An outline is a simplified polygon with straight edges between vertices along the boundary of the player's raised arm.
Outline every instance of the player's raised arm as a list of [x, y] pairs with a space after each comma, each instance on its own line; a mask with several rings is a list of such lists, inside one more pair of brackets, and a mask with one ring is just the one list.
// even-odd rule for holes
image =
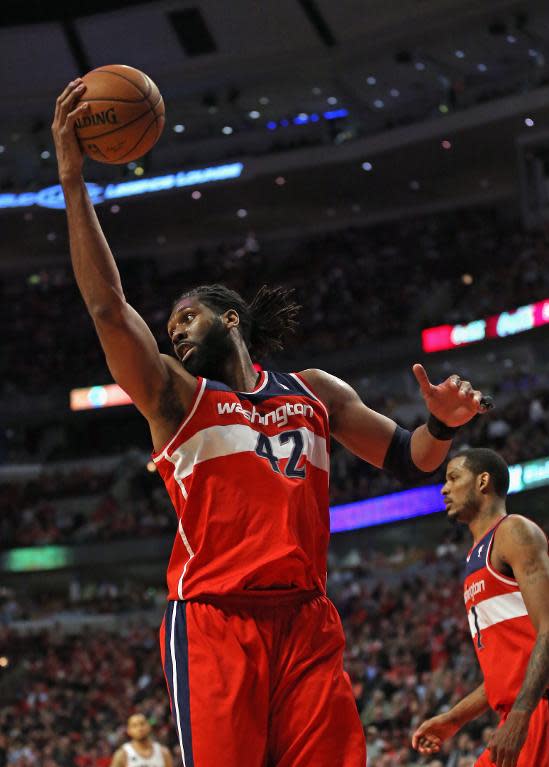
[[430, 414], [427, 424], [419, 427], [412, 433], [400, 427], [391, 419], [367, 407], [349, 385], [337, 378], [320, 370], [306, 370], [302, 375], [326, 406], [330, 415], [331, 430], [334, 437], [352, 452], [375, 466], [386, 469], [405, 482], [412, 482], [437, 469], [445, 459], [455, 432], [477, 414], [487, 409], [487, 400], [482, 400], [481, 392], [473, 389], [471, 384], [454, 375], [438, 386], [431, 384], [422, 365], [414, 365], [413, 370]]
[[510, 568], [519, 586], [528, 614], [537, 633], [537, 638], [531, 653], [524, 680], [519, 693], [504, 723], [493, 735], [489, 745], [492, 759], [497, 766], [514, 767], [527, 736], [531, 715], [544, 695], [549, 689], [549, 559], [547, 539], [539, 527], [528, 519], [512, 515], [498, 531], [497, 544], [497, 556]]
[[[178, 395], [167, 400], [177, 399], [183, 408], [190, 402], [195, 387], [195, 379], [178, 366], [175, 360], [160, 354], [156, 341], [144, 320], [126, 301], [122, 287], [119, 272], [88, 194], [82, 175], [83, 155], [74, 131], [75, 121], [87, 111], [87, 104], [78, 102], [85, 92], [85, 86], [76, 79], [68, 85], [57, 100], [52, 127], [52, 131], [56, 149], [60, 180], [65, 195], [72, 265], [79, 289], [94, 323], [106, 356], [109, 368], [115, 380], [129, 395], [152, 425], [160, 423], [155, 442], [161, 442], [164, 436], [169, 437], [173, 422], [159, 414], [160, 396], [175, 387]], [[165, 430], [161, 429], [165, 420]]]

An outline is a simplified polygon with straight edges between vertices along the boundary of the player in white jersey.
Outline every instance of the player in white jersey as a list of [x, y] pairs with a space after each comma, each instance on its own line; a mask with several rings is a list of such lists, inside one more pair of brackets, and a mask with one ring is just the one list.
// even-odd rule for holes
[[129, 717], [127, 724], [127, 733], [130, 740], [122, 745], [114, 754], [110, 767], [173, 767], [173, 761], [169, 750], [151, 738], [151, 727], [144, 714], [135, 714]]

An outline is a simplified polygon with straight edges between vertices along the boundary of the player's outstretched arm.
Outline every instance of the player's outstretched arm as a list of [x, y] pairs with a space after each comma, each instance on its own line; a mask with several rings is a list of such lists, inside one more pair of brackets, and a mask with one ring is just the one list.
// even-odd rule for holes
[[518, 583], [530, 618], [537, 632], [537, 638], [532, 651], [521, 689], [504, 725], [495, 732], [489, 744], [492, 761], [499, 767], [515, 767], [528, 733], [530, 717], [549, 686], [549, 559], [547, 539], [541, 529], [528, 519], [512, 515], [498, 530], [496, 537], [498, 557], [511, 568]]
[[389, 469], [404, 481], [412, 481], [420, 477], [422, 473], [430, 473], [437, 469], [444, 460], [450, 447], [452, 436], [445, 433], [465, 423], [485, 409], [481, 403], [482, 393], [474, 389], [469, 382], [460, 380], [457, 376], [451, 376], [437, 387], [431, 384], [422, 365], [414, 365], [414, 372], [430, 414], [437, 419], [438, 429], [437, 436], [433, 435], [427, 425], [418, 427], [411, 435], [389, 418], [367, 407], [353, 389], [343, 381], [321, 370], [307, 370], [301, 374], [326, 406], [330, 415], [331, 430], [334, 437], [352, 452], [375, 466]]
[[146, 323], [125, 299], [118, 269], [100, 225], [82, 177], [83, 155], [74, 131], [75, 122], [87, 109], [86, 103], [78, 103], [85, 90], [85, 86], [76, 80], [68, 85], [57, 100], [52, 127], [57, 156], [59, 175], [65, 197], [69, 231], [71, 259], [75, 276], [79, 289], [97, 330], [112, 375], [152, 424], [160, 423], [158, 443], [171, 435], [170, 430], [174, 424], [167, 419], [165, 436], [162, 430], [163, 419], [158, 413], [160, 397], [171, 386], [177, 388], [177, 400], [184, 407], [191, 400], [196, 382], [172, 359], [160, 354], [157, 344]]
[[489, 707], [485, 692], [484, 683], [458, 703], [449, 711], [425, 721], [416, 730], [412, 736], [412, 747], [423, 754], [433, 754], [439, 752], [443, 742], [447, 739], [454, 736], [465, 724], [483, 714]]

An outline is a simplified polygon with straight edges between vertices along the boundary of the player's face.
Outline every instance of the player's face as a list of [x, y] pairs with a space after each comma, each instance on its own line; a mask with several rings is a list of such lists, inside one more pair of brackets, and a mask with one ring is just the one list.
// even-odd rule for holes
[[142, 741], [147, 739], [151, 730], [150, 726], [144, 715], [137, 714], [129, 718], [127, 730], [128, 734], [132, 740]]
[[480, 507], [481, 495], [477, 487], [477, 478], [467, 467], [465, 457], [457, 457], [449, 462], [446, 471], [446, 480], [441, 491], [445, 502], [448, 517], [467, 524], [478, 511]]
[[234, 345], [231, 339], [229, 328], [221, 317], [194, 297], [183, 299], [174, 309], [168, 323], [168, 331], [175, 353], [183, 366], [191, 375], [204, 377], [215, 380], [222, 380], [226, 362], [234, 351]]

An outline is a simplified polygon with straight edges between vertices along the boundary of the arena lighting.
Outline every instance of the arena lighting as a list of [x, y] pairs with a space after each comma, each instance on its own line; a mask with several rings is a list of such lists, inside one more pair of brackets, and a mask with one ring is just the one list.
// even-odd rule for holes
[[[108, 385], [97, 385], [92, 387], [71, 389], [69, 397], [70, 401], [70, 410], [76, 411], [118, 406], [131, 405], [132, 401], [125, 391], [116, 384], [110, 384]], [[261, 372], [264, 368], [258, 363], [254, 361], [253, 366], [257, 372]]]
[[[444, 503], [441, 495], [442, 483], [408, 490], [352, 503], [330, 507], [331, 532], [335, 533], [349, 531], [418, 517], [444, 511]], [[549, 456], [509, 467], [510, 477], [509, 495], [549, 485]]]
[[549, 298], [535, 303], [523, 306], [511, 311], [492, 316], [486, 319], [476, 320], [464, 325], [444, 325], [422, 330], [422, 346], [424, 352], [430, 353], [459, 347], [488, 339], [501, 338], [531, 330], [549, 323]]
[[38, 546], [13, 549], [0, 556], [0, 570], [7, 572], [24, 572], [48, 570], [54, 570], [66, 567], [72, 565], [74, 561], [73, 551], [70, 547], [64, 546]]
[[[139, 179], [117, 183], [112, 183], [105, 186], [90, 182], [86, 184], [89, 193], [94, 205], [113, 199], [128, 197], [214, 182], [234, 179], [240, 177], [244, 168], [243, 163], [236, 162], [227, 164], [188, 171], [181, 171], [165, 175]], [[35, 205], [51, 209], [65, 209], [65, 203], [61, 185], [55, 185], [33, 192], [0, 194], [0, 209], [7, 209], [31, 206]]]
[[299, 113], [290, 120], [286, 118], [282, 119], [278, 122], [271, 120], [266, 123], [266, 128], [269, 130], [275, 130], [279, 127], [287, 127], [291, 124], [296, 125], [304, 125], [311, 122], [316, 123], [320, 121], [321, 117], [328, 121], [344, 118], [349, 116], [349, 111], [345, 108], [339, 108], [337, 109], [327, 110], [320, 115], [316, 113], [309, 114], [304, 112]]
[[132, 404], [132, 400], [123, 389], [116, 384], [73, 389], [70, 393], [70, 409], [74, 411], [94, 409]]
[[341, 109], [332, 110], [324, 112], [323, 115], [324, 119], [329, 120], [333, 120], [343, 118], [349, 116], [349, 111], [344, 108], [339, 108]]
[[[331, 533], [343, 532], [390, 523], [444, 511], [441, 493], [442, 484], [416, 488], [358, 502], [330, 507]], [[38, 546], [13, 549], [0, 555], [0, 572], [24, 572], [61, 569], [72, 565], [75, 560], [74, 556], [75, 548], [67, 546]], [[549, 456], [509, 467], [510, 473], [510, 494], [517, 493], [549, 485]]]

